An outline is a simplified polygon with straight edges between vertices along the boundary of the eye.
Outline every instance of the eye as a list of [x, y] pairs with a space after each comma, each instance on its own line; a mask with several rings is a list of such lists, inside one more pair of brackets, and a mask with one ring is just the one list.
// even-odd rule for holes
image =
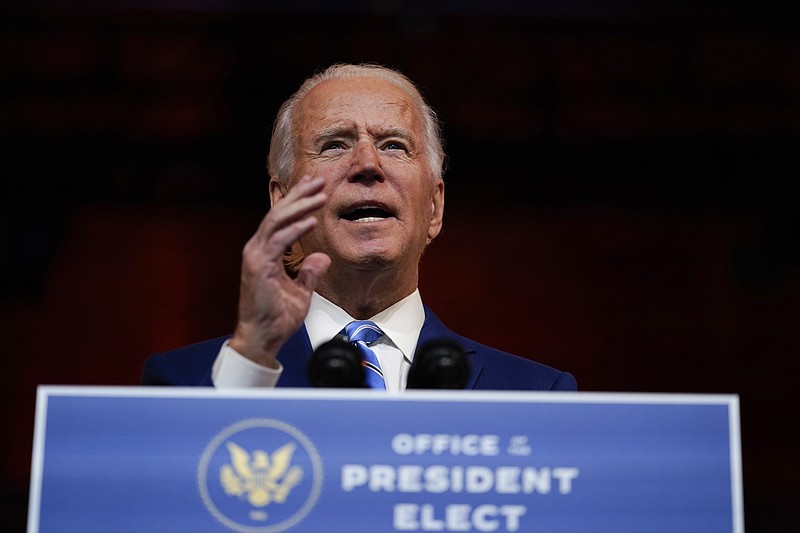
[[322, 149], [323, 152], [333, 150], [342, 150], [346, 148], [345, 143], [341, 141], [335, 140], [337, 141], [329, 141], [323, 144]]
[[385, 150], [399, 150], [407, 152], [408, 150], [405, 144], [399, 141], [394, 140], [385, 142], [382, 148]]

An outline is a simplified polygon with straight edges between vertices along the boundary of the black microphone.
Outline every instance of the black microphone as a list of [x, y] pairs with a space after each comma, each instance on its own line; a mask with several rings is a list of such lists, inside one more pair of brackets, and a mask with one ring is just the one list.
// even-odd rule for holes
[[355, 347], [345, 340], [343, 336], [336, 336], [331, 340], [321, 345], [314, 351], [308, 365], [308, 374], [310, 382], [314, 387], [365, 388], [365, 375], [360, 356]]
[[471, 371], [469, 362], [463, 349], [454, 341], [446, 339], [439, 339], [428, 342], [417, 351], [410, 369], [407, 384], [407, 389], [464, 389]]

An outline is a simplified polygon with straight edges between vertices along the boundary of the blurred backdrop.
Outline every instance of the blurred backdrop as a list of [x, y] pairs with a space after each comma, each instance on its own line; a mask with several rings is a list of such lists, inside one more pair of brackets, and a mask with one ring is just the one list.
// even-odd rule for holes
[[2, 358], [2, 452], [0, 530], [24, 529], [36, 384], [137, 384], [143, 359], [150, 353], [230, 332], [235, 320], [240, 250], [268, 207], [265, 163], [272, 119], [279, 105], [309, 74], [334, 62], [380, 62], [400, 69], [418, 83], [443, 120], [448, 156], [445, 231], [423, 257], [421, 288], [424, 299], [451, 328], [485, 343], [571, 371], [584, 391], [736, 393], [741, 397], [747, 530], [786, 533], [798, 524], [795, 394], [800, 339], [800, 250], [798, 243], [800, 184], [800, 41], [797, 9], [711, 1], [366, 1], [316, 2], [132, 0], [128, 1], [6, 3], [0, 10], [0, 347]]

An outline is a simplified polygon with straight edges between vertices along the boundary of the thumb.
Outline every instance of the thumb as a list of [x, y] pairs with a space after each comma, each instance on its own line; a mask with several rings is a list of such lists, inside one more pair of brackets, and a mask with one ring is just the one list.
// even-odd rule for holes
[[326, 254], [317, 252], [310, 255], [305, 258], [296, 276], [296, 282], [309, 291], [314, 291], [321, 278], [327, 271], [331, 264], [331, 258]]

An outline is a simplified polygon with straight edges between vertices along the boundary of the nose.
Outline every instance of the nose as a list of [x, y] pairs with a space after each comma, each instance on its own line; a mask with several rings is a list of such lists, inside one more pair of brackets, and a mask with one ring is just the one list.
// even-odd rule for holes
[[365, 140], [360, 140], [357, 145], [352, 157], [349, 180], [352, 182], [362, 182], [369, 183], [375, 181], [383, 181], [384, 177], [383, 171], [381, 167], [380, 155], [373, 143]]

